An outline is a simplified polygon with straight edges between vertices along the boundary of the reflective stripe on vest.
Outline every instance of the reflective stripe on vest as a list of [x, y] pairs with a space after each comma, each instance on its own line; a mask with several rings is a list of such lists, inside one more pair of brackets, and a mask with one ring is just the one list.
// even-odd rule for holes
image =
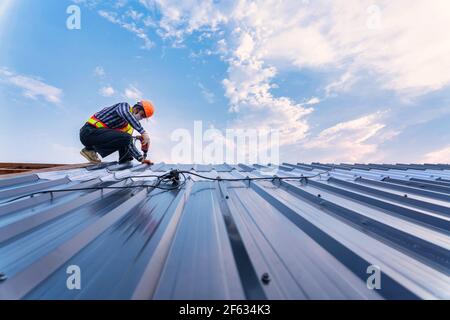
[[[97, 128], [108, 128], [108, 126], [104, 123], [95, 117], [95, 115], [93, 115], [93, 116], [89, 118], [87, 122]], [[113, 129], [116, 130], [124, 132], [130, 134], [131, 136], [133, 132], [133, 128], [132, 127], [128, 122], [124, 127], [120, 128], [117, 128]]]

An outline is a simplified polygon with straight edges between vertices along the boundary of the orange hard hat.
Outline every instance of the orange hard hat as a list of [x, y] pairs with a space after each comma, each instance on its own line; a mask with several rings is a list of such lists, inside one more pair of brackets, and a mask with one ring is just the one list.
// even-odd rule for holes
[[143, 108], [146, 118], [147, 118], [151, 117], [154, 113], [154, 107], [152, 103], [149, 101], [143, 100], [138, 102], [137, 101], [137, 105]]

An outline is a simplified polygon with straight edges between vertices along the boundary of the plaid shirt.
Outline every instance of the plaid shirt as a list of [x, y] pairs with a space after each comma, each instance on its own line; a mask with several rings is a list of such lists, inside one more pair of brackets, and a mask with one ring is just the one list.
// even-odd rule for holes
[[[108, 128], [115, 129], [121, 128], [129, 124], [137, 131], [141, 134], [145, 132], [145, 130], [139, 122], [130, 111], [130, 106], [127, 102], [122, 102], [109, 107], [107, 107], [96, 113], [95, 116], [98, 120], [102, 121]], [[135, 146], [133, 142], [129, 146], [128, 150], [131, 156], [137, 160], [142, 162], [143, 156]]]

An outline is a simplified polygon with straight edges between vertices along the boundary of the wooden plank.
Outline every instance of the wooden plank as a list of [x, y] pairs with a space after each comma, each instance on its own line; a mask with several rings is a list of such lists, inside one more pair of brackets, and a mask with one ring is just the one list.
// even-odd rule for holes
[[[59, 164], [53, 165], [49, 165], [52, 167], [46, 167], [38, 169], [23, 169], [26, 171], [20, 172], [10, 173], [1, 175], [1, 178], [13, 177], [24, 174], [24, 173], [29, 174], [33, 173], [46, 172], [61, 171], [73, 169], [82, 168], [92, 165], [91, 163], [83, 163], [79, 164], [71, 164], [63, 165]], [[5, 163], [0, 163], [0, 171], [5, 169], [1, 166]], [[8, 169], [13, 169], [18, 170], [16, 169], [22, 170], [21, 168], [10, 168]], [[36, 165], [40, 165], [42, 164], [38, 164]]]
[[29, 171], [30, 170], [24, 169], [6, 169], [0, 168], [0, 175], [9, 174], [25, 172]]
[[36, 163], [0, 163], [0, 168], [5, 169], [9, 168], [12, 169], [40, 169], [59, 166], [64, 166], [64, 164], [56, 164]]

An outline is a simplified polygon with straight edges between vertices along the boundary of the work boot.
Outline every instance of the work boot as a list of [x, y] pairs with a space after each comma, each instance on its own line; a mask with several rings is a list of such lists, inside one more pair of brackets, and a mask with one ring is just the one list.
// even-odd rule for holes
[[83, 148], [80, 153], [83, 156], [90, 162], [93, 163], [101, 163], [101, 161], [98, 156], [96, 152], [93, 150], [89, 150], [85, 148]]

